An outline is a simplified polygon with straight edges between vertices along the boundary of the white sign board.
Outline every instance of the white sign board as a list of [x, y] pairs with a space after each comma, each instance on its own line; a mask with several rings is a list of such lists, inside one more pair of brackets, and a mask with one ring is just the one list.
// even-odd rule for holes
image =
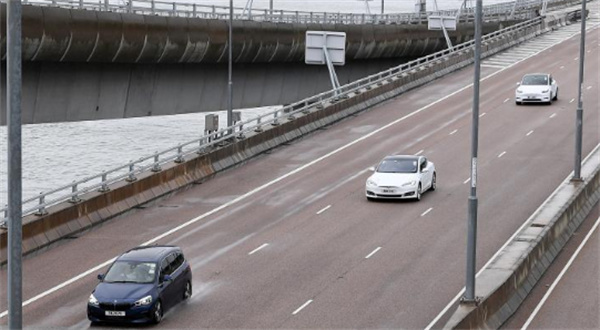
[[455, 29], [456, 31], [457, 21], [456, 17], [450, 16], [437, 16], [433, 15], [435, 16], [428, 16], [428, 26], [429, 30], [441, 30], [442, 28], [442, 23], [446, 30], [454, 31]]
[[345, 64], [345, 56], [346, 32], [306, 31], [305, 63], [308, 64], [322, 65], [327, 64], [323, 48], [325, 45], [332, 63], [335, 65], [342, 66]]

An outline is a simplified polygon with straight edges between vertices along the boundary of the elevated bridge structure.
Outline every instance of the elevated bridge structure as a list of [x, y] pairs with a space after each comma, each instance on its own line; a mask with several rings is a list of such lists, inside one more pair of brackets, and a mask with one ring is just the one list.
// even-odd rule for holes
[[[78, 1], [45, 1], [27, 2], [23, 9], [23, 122], [30, 123], [89, 120], [188, 113], [226, 109], [228, 32], [226, 7], [209, 6], [153, 1], [133, 1], [126, 3]], [[253, 10], [247, 11], [237, 8], [234, 12], [233, 39], [234, 71], [234, 108], [243, 108], [291, 103], [330, 89], [326, 68], [304, 65], [304, 39], [306, 30], [340, 31], [347, 33], [346, 66], [338, 68], [338, 76], [342, 84], [376, 73], [415, 58], [444, 49], [448, 46], [442, 32], [427, 30], [427, 13], [376, 15]], [[486, 7], [483, 33], [489, 33], [539, 15], [544, 3], [540, 0], [500, 4]], [[458, 28], [449, 35], [453, 45], [473, 39], [473, 10], [463, 7], [460, 11], [436, 13], [458, 17]], [[548, 7], [567, 5], [574, 0], [549, 0]], [[6, 56], [5, 36], [2, 40], [2, 57]], [[7, 11], [2, 4], [2, 16]]]

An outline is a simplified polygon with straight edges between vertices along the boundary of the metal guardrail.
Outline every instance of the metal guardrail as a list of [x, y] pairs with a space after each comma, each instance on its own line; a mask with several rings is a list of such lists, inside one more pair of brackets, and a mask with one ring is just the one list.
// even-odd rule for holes
[[[255, 118], [240, 122], [199, 138], [139, 159], [101, 173], [46, 192], [42, 192], [39, 196], [23, 200], [23, 215], [35, 214], [40, 215], [46, 214], [48, 207], [64, 202], [78, 203], [82, 194], [98, 191], [103, 192], [109, 191], [109, 185], [122, 180], [135, 181], [139, 175], [148, 171], [157, 172], [162, 171], [162, 166], [170, 162], [182, 163], [188, 157], [206, 153], [215, 146], [220, 146], [230, 143], [230, 139], [237, 138], [242, 139], [247, 134], [253, 132], [261, 132], [264, 126], [270, 125], [277, 126], [284, 120], [294, 120], [296, 115], [322, 109], [328, 104], [334, 103], [342, 99], [348, 98], [350, 94], [357, 95], [387, 81], [391, 82], [404, 73], [437, 61], [442, 61], [446, 58], [458, 52], [468, 50], [474, 47], [474, 40], [457, 45], [451, 49], [447, 49], [422, 57], [401, 65], [361, 79], [345, 85], [299, 101]], [[538, 25], [542, 22], [543, 17], [539, 17], [490, 33], [482, 37], [482, 42], [504, 37], [522, 29]], [[5, 206], [0, 212], [6, 219], [8, 210]]]
[[[473, 21], [474, 15], [474, 8], [470, 7], [461, 10], [430, 11], [423, 13], [398, 13], [379, 15], [344, 13], [317, 12], [259, 9], [246, 10], [242, 8], [234, 8], [234, 19], [288, 23], [353, 24], [375, 23], [384, 24], [421, 23], [426, 22], [428, 16], [433, 15], [456, 16], [460, 14], [459, 21]], [[23, 4], [74, 9], [90, 10], [176, 17], [194, 17], [208, 19], [229, 19], [229, 7], [225, 6], [203, 5], [193, 3], [171, 2], [155, 0], [23, 0]], [[484, 6], [484, 20], [494, 20], [507, 19], [512, 13], [514, 18], [528, 19], [532, 17], [531, 12], [542, 7], [543, 0], [522, 0], [518, 1]], [[547, 0], [551, 2], [557, 2], [561, 0]]]

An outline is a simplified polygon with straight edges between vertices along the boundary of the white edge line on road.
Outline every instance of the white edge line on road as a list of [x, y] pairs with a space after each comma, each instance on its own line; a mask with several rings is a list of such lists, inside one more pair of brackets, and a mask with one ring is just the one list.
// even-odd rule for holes
[[[212, 210], [194, 218], [176, 227], [171, 229], [160, 235], [139, 245], [144, 246], [152, 244], [199, 221], [267, 188], [293, 175], [358, 143], [363, 141], [380, 132], [420, 113], [439, 103], [441, 103], [450, 98], [472, 87], [474, 83], [470, 83], [461, 88], [404, 116], [393, 121], [326, 154], [285, 174], [250, 191]], [[23, 302], [22, 307], [26, 306], [48, 295], [55, 292], [76, 281], [112, 263], [117, 258], [115, 257], [74, 277]], [[503, 69], [494, 72], [480, 79], [480, 81], [485, 81], [506, 70], [538, 54], [538, 52], [509, 65]], [[0, 319], [5, 317], [9, 311], [5, 311], [0, 314]], [[451, 307], [450, 303], [447, 308]]]
[[421, 214], [421, 218], [422, 217], [426, 215], [430, 212], [432, 211], [433, 207], [430, 207], [430, 208], [426, 210], [426, 211]]
[[550, 118], [554, 118], [556, 115], [556, 113], [553, 113], [553, 114], [548, 117]]
[[506, 151], [504, 151], [497, 156], [499, 158], [500, 158], [506, 154]]
[[316, 214], [319, 215], [327, 210], [332, 206], [330, 205], [327, 206], [317, 212]]
[[507, 98], [502, 102], [504, 103], [508, 102], [510, 99], [511, 98]]
[[[464, 286], [461, 290], [447, 305], [430, 323], [424, 330], [430, 330], [449, 309], [458, 301], [465, 290]], [[526, 225], [529, 221], [531, 217], [525, 221], [522, 225], [488, 261], [480, 270], [477, 274], [478, 276], [497, 256], [512, 240]], [[480, 80], [485, 80], [513, 67], [514, 66], [531, 58], [542, 52], [540, 51], [532, 54], [531, 55], [511, 64], [504, 68], [492, 73]], [[566, 39], [556, 43], [548, 48], [551, 48], [565, 41]], [[536, 213], [544, 205], [542, 204], [536, 210], [532, 215]], [[571, 177], [573, 172], [570, 172], [565, 181]], [[551, 195], [555, 193], [560, 187], [559, 185]], [[582, 34], [580, 32], [573, 35]], [[597, 146], [594, 150], [599, 147]], [[588, 155], [586, 159], [590, 156]]]
[[[539, 212], [544, 205], [544, 201], [517, 230], [513, 234], [496, 252], [477, 273], [476, 277], [480, 275], [504, 249], [517, 235], [520, 232], [529, 224], [531, 219]], [[459, 292], [446, 306], [436, 317], [424, 330], [431, 330], [432, 328], [447, 311], [458, 301], [465, 291], [465, 286]], [[561, 187], [565, 182], [569, 181], [573, 175], [573, 170], [567, 176], [557, 187], [549, 196], [554, 195]], [[598, 144], [585, 158], [582, 162], [585, 163], [590, 157], [593, 154], [600, 148], [600, 144]]]
[[451, 135], [452, 135], [458, 132], [458, 129], [457, 129], [453, 130], [453, 131], [448, 134]]
[[378, 247], [368, 255], [364, 258], [367, 259], [368, 259], [376, 253], [382, 248], [380, 247]]
[[562, 278], [566, 273], [582, 249], [587, 243], [589, 239], [599, 226], [600, 222], [600, 218], [598, 218], [595, 223], [593, 227], [590, 231], [586, 236], [570, 259], [550, 287], [525, 323], [521, 329], [523, 330], [527, 329], [530, 324], [543, 306], [548, 298], [552, 293], [555, 288]]
[[270, 244], [266, 243], [264, 244], [259, 247], [248, 253], [248, 255], [251, 255], [255, 253], [269, 245]]
[[419, 155], [425, 151], [422, 149], [420, 150], [416, 153], [415, 154], [415, 155]]
[[526, 135], [526, 136], [530, 136], [534, 131], [535, 130], [533, 130], [529, 131]]
[[296, 315], [298, 313], [307, 306], [314, 301], [311, 299], [306, 302], [292, 313], [292, 315]]
[[471, 178], [469, 178], [462, 183], [464, 184], [468, 184], [466, 183], [470, 182]]

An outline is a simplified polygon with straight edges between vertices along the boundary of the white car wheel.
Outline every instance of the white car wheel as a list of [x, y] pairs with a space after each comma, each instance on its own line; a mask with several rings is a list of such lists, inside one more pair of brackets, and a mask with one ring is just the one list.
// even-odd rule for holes
[[435, 191], [437, 187], [436, 177], [436, 173], [434, 172], [433, 174], [431, 188], [432, 191]]
[[422, 200], [421, 199], [421, 193], [422, 187], [420, 182], [419, 184], [416, 191], [416, 198], [414, 198], [418, 201]]

